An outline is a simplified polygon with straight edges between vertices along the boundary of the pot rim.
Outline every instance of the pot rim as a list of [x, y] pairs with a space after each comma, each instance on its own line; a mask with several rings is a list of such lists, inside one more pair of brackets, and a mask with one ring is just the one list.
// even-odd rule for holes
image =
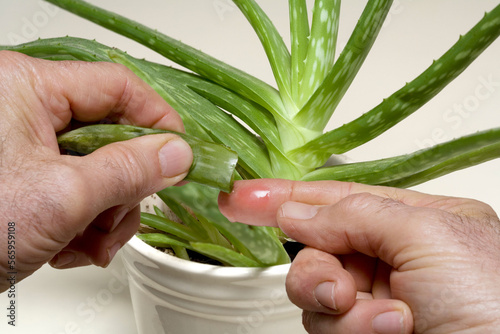
[[162, 267], [168, 267], [195, 275], [199, 275], [201, 273], [209, 273], [215, 276], [234, 277], [249, 276], [276, 276], [285, 275], [288, 273], [291, 264], [285, 264], [268, 267], [227, 267], [195, 262], [182, 259], [158, 250], [144, 242], [135, 235], [126, 243], [125, 247], [140, 254], [154, 263]]

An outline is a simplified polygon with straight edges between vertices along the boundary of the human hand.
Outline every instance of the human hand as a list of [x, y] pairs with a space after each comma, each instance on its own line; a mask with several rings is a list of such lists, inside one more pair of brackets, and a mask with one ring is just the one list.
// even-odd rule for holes
[[[170, 134], [151, 135], [109, 145], [83, 157], [61, 155], [57, 144], [56, 133], [68, 127], [72, 119], [82, 122], [95, 122], [106, 118], [118, 123], [168, 129], [180, 132], [184, 130], [180, 117], [154, 90], [123, 66], [109, 63], [53, 62], [31, 58], [14, 52], [0, 51], [0, 292], [7, 288], [6, 272], [15, 271], [17, 282], [28, 276], [48, 261], [57, 268], [67, 268], [91, 264], [106, 267], [120, 247], [134, 235], [139, 225], [139, 203], [142, 198], [182, 180], [193, 162], [190, 146], [177, 136]], [[15, 258], [7, 258], [8, 233], [14, 234]]]
[[232, 194], [220, 194], [219, 201], [221, 212], [231, 220], [256, 225], [278, 226], [290, 237], [308, 246], [297, 255], [287, 277], [287, 290], [290, 300], [304, 310], [303, 322], [309, 333], [493, 333], [500, 331], [500, 220], [489, 205], [473, 200], [429, 195], [407, 190], [332, 181], [298, 182], [283, 180], [236, 181]]

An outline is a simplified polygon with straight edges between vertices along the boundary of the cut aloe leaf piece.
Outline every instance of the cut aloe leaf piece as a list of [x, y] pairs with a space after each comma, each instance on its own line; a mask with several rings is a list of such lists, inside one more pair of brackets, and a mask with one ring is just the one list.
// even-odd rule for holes
[[83, 127], [63, 134], [58, 137], [58, 142], [61, 148], [72, 151], [84, 154], [89, 154], [103, 146], [112, 143], [127, 140], [141, 136], [151, 134], [174, 133], [184, 139], [191, 147], [193, 151], [193, 163], [185, 179], [191, 181], [208, 185], [229, 193], [233, 186], [235, 168], [238, 160], [237, 154], [228, 148], [218, 144], [201, 141], [195, 137], [170, 131], [159, 129], [151, 129], [128, 125], [110, 124], [97, 124]]

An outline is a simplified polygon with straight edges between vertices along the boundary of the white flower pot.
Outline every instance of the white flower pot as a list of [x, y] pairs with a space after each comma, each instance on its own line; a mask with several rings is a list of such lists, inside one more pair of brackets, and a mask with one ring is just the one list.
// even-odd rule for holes
[[[291, 303], [286, 295], [285, 281], [290, 265], [281, 265], [268, 268], [245, 268], [223, 267], [188, 261], [166, 254], [146, 244], [137, 237], [133, 237], [123, 248], [122, 257], [129, 276], [130, 291], [139, 334], [264, 334], [275, 333], [302, 334], [306, 333], [302, 325], [301, 310]], [[144, 211], [152, 211], [152, 201], [159, 206], [163, 203], [152, 197], [142, 203]]]
[[285, 289], [285, 277], [291, 265], [283, 265], [267, 268], [245, 268], [223, 267], [192, 262], [180, 259], [157, 250], [143, 242], [135, 236], [123, 249], [123, 258], [129, 277], [130, 291], [139, 334], [163, 333], [168, 334], [265, 334], [274, 333], [301, 334], [306, 333], [301, 324], [301, 310], [291, 303], [287, 297]]

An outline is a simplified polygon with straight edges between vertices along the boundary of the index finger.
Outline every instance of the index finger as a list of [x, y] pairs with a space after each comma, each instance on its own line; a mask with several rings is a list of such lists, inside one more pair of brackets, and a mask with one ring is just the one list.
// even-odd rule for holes
[[56, 131], [62, 130], [72, 118], [84, 122], [94, 122], [109, 117], [113, 122], [173, 130], [179, 132], [184, 132], [182, 120], [176, 111], [151, 87], [123, 65], [103, 62], [94, 63], [77, 61], [62, 61], [56, 62], [34, 59], [32, 60], [42, 62], [42, 66], [36, 68], [37, 74], [35, 88], [44, 107], [51, 115], [53, 126]]
[[374, 186], [348, 182], [332, 181], [316, 181], [308, 182], [277, 179], [255, 179], [235, 182], [233, 191], [229, 194], [223, 193], [219, 194], [219, 207], [222, 213], [230, 220], [255, 225], [278, 226], [276, 218], [278, 210], [283, 203], [290, 201], [313, 205], [328, 205], [333, 204], [350, 195], [361, 193], [370, 193], [381, 197], [394, 199], [410, 206], [439, 208], [451, 211], [460, 205], [460, 210], [464, 211], [463, 201], [458, 199], [452, 200], [448, 197], [425, 194], [410, 190], [379, 186]]

